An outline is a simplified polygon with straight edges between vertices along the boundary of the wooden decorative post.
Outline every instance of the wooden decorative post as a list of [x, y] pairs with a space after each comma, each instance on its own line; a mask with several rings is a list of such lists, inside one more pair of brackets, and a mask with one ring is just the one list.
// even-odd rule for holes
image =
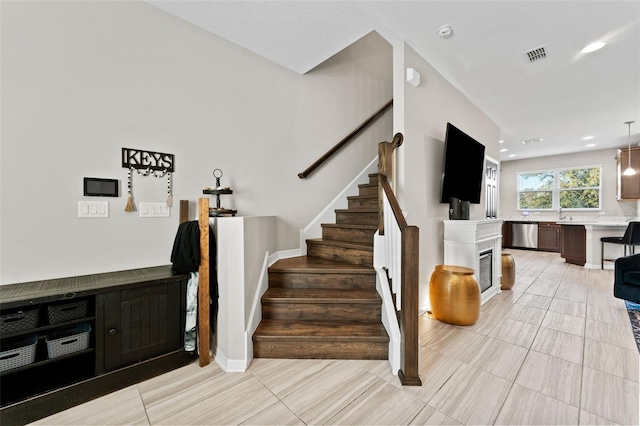
[[179, 205], [180, 209], [179, 214], [180, 214], [179, 219], [179, 223], [184, 223], [188, 221], [189, 221], [189, 201], [187, 200], [180, 200], [180, 204]]
[[210, 322], [209, 324], [210, 308], [209, 279], [209, 264], [210, 260], [209, 255], [209, 202], [208, 198], [199, 198], [199, 219], [200, 239], [201, 255], [199, 273], [198, 306], [198, 335], [199, 363], [200, 367], [207, 366], [210, 362]]

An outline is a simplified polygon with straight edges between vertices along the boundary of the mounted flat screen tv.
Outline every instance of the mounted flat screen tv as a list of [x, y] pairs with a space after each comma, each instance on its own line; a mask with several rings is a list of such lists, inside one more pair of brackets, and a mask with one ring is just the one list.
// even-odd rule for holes
[[450, 123], [447, 123], [444, 152], [441, 203], [451, 203], [452, 198], [457, 199], [461, 202], [479, 204], [480, 202], [485, 159], [485, 146]]

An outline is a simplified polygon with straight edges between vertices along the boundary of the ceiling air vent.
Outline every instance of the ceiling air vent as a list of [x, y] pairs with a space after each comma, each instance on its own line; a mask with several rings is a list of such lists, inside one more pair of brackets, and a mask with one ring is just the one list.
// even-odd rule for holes
[[522, 144], [528, 145], [526, 144], [532, 144], [542, 142], [542, 139], [540, 138], [533, 138], [535, 139], [530, 139], [522, 140]]
[[529, 51], [524, 54], [528, 59], [530, 63], [532, 63], [540, 60], [546, 58], [547, 54], [545, 45], [540, 47], [536, 48]]

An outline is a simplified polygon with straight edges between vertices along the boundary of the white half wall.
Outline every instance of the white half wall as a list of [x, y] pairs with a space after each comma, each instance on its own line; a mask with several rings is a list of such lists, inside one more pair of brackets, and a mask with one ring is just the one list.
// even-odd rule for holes
[[253, 358], [253, 348], [251, 344], [251, 337], [255, 328], [255, 318], [259, 321], [261, 314], [254, 311], [259, 307], [260, 297], [267, 287], [267, 272], [269, 253], [273, 253], [276, 243], [277, 221], [274, 216], [268, 217], [228, 217], [212, 219], [216, 232], [219, 297], [219, 306], [215, 337], [216, 361], [224, 371], [245, 371]]

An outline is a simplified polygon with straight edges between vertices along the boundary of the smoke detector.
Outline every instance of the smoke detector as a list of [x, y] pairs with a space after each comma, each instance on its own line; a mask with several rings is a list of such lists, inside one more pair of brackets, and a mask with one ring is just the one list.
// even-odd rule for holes
[[449, 37], [452, 35], [453, 31], [452, 27], [449, 25], [445, 25], [438, 28], [437, 32], [438, 36], [444, 39]]

